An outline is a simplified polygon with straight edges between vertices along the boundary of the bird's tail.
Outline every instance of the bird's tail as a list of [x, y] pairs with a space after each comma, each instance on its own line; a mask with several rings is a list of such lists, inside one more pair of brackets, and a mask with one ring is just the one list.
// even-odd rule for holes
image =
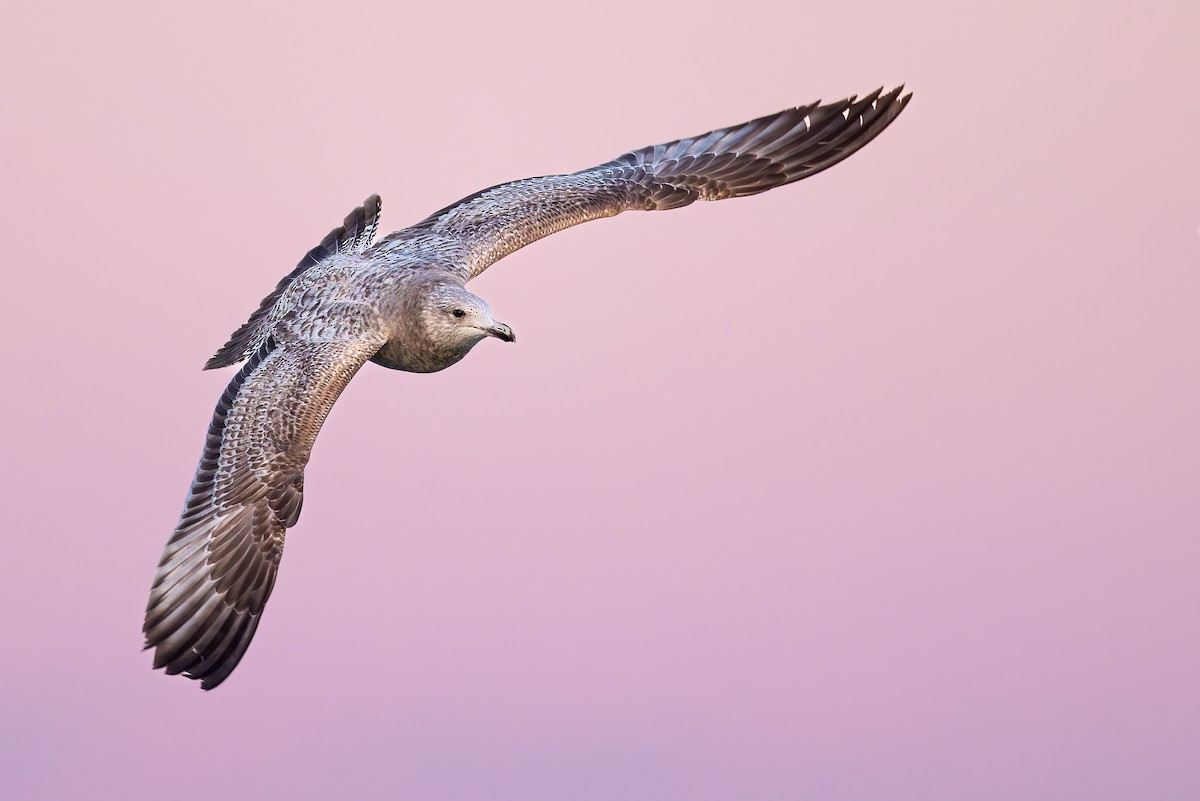
[[373, 195], [348, 215], [341, 226], [332, 230], [319, 244], [308, 252], [295, 269], [281, 280], [270, 294], [262, 300], [259, 307], [250, 317], [206, 363], [205, 370], [228, 366], [244, 360], [258, 350], [271, 333], [270, 316], [276, 304], [290, 285], [300, 274], [334, 254], [348, 252], [361, 252], [371, 245], [377, 230], [381, 206], [380, 195]]

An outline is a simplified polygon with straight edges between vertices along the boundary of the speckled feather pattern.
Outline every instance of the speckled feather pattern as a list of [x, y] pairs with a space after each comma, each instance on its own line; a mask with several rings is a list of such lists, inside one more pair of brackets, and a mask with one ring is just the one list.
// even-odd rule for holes
[[582, 172], [516, 181], [479, 192], [373, 244], [381, 207], [379, 196], [370, 197], [300, 261], [205, 367], [222, 367], [246, 360], [217, 404], [199, 465], [180, 520], [165, 549], [153, 585], [144, 625], [147, 647], [155, 649], [154, 666], [198, 680], [207, 690], [225, 681], [245, 653], [275, 583], [287, 529], [298, 521], [303, 498], [303, 472], [319, 429], [342, 390], [366, 360], [411, 371], [436, 371], [459, 361], [478, 339], [450, 341], [433, 323], [436, 300], [460, 288], [499, 259], [532, 242], [573, 225], [631, 210], [666, 210], [695, 202], [751, 195], [816, 174], [858, 150], [892, 122], [909, 101], [899, 88], [822, 106], [815, 103], [694, 137], [644, 148]]

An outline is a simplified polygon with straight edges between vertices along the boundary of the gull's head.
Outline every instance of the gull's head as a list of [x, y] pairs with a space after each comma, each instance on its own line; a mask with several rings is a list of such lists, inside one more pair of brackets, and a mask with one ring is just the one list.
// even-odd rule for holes
[[515, 342], [515, 335], [509, 326], [495, 320], [488, 304], [481, 298], [460, 287], [454, 286], [439, 286], [431, 294], [426, 317], [426, 323], [435, 339], [441, 343], [452, 348], [469, 348], [486, 337], [494, 337], [506, 342]]

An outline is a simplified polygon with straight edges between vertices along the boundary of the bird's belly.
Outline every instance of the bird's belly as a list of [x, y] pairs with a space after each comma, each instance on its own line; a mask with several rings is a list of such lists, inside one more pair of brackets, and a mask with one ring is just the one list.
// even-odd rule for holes
[[369, 360], [390, 369], [422, 373], [428, 373], [440, 371], [460, 361], [469, 352], [470, 347], [457, 351], [425, 347], [414, 347], [410, 344], [399, 340], [390, 340]]

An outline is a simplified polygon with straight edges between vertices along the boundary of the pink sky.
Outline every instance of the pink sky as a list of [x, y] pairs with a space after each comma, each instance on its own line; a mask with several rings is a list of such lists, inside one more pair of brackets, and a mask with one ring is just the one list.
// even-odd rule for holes
[[[668, 3], [292, 6], [30, 5], [8, 10], [0, 59], [3, 90], [7, 459], [3, 460], [5, 557], [0, 568], [0, 798], [13, 799], [385, 798], [418, 801], [1195, 799], [1200, 796], [1200, 163], [1195, 2], [966, 5], [918, 0], [908, 4]], [[628, 149], [903, 80], [916, 96], [898, 122], [849, 161], [810, 180], [753, 198], [587, 224], [518, 252], [471, 285], [520, 336], [515, 346], [485, 341], [457, 368], [428, 377], [365, 367], [331, 414], [306, 477], [307, 501], [258, 636], [239, 670], [216, 692], [151, 671], [139, 626], [155, 563], [180, 510], [213, 405], [233, 372], [198, 369], [293, 264], [368, 193], [383, 194], [385, 230], [397, 229], [474, 190], [510, 179], [589, 167]]]

